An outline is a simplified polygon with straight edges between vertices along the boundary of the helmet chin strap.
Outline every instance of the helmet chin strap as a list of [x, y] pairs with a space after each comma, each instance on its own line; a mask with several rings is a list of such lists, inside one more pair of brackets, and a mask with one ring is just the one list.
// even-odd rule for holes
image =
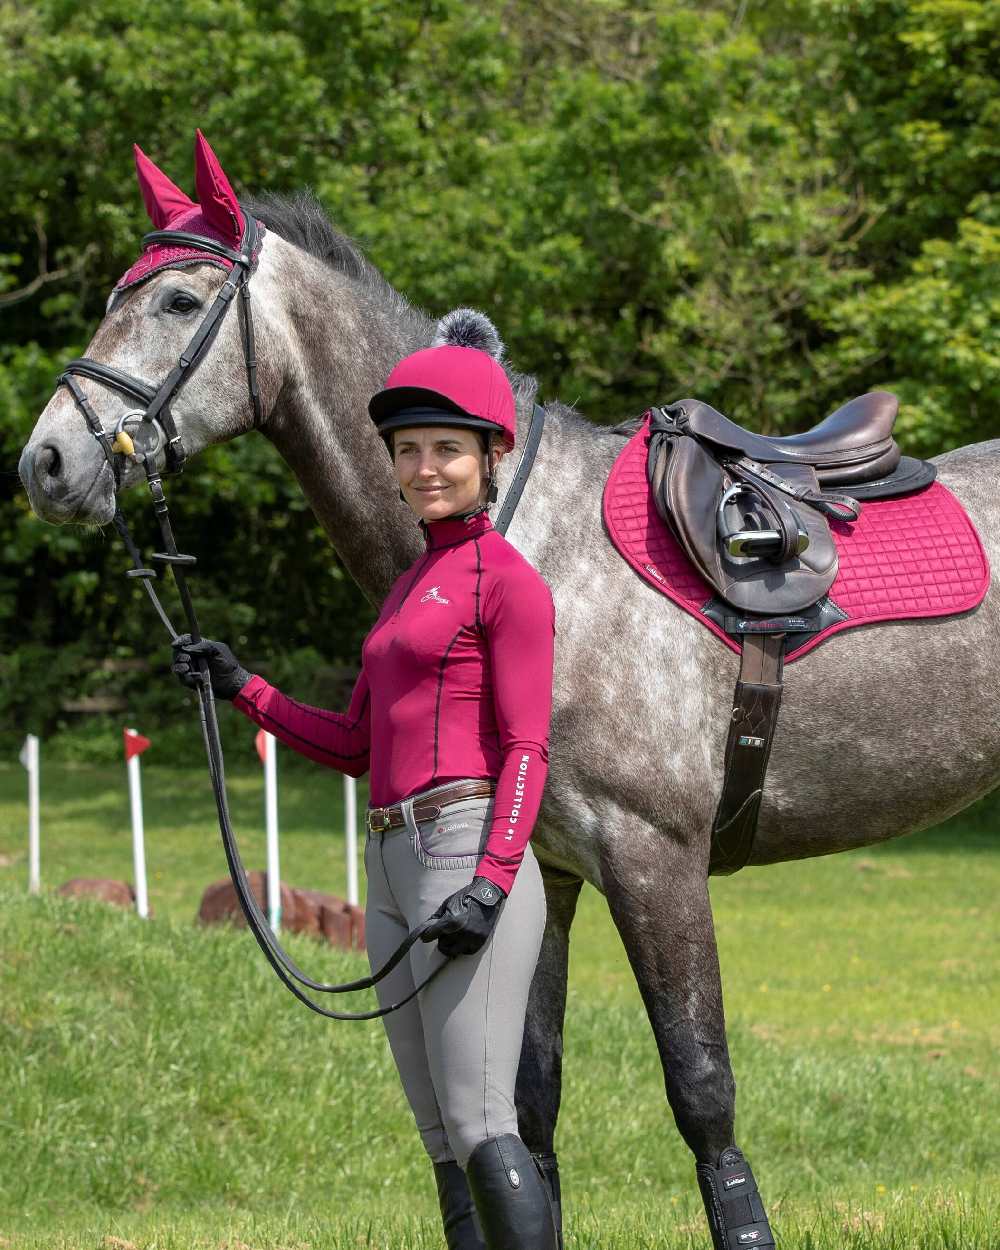
[[472, 509], [462, 514], [454, 514], [452, 519], [465, 519], [479, 514], [487, 510], [491, 504], [496, 502], [498, 493], [494, 473], [494, 467], [491, 462], [491, 448], [485, 452], [486, 460], [487, 492], [485, 500]]

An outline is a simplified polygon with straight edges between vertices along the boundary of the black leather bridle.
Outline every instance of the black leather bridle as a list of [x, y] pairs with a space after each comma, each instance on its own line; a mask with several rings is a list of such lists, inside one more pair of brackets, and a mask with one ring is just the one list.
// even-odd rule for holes
[[[86, 357], [70, 360], [57, 381], [67, 387], [111, 467], [115, 484], [114, 524], [133, 562], [125, 575], [141, 580], [151, 603], [174, 642], [179, 636], [153, 587], [159, 570], [146, 567], [117, 504], [124, 455], [142, 461], [165, 550], [152, 554], [153, 563], [171, 567], [191, 636], [196, 641], [202, 637], [185, 573], [198, 561], [178, 550], [156, 461], [161, 448], [165, 457], [164, 473], [180, 473], [187, 457], [169, 406], [207, 353], [232, 302], [239, 297], [241, 331], [250, 400], [256, 426], [262, 425], [249, 282], [255, 268], [262, 232], [254, 218], [244, 210], [246, 226], [238, 253], [209, 237], [182, 231], [158, 230], [143, 236], [144, 248], [159, 243], [193, 248], [231, 260], [232, 267], [217, 297], [166, 379], [156, 388], [117, 369]], [[307, 993], [340, 994], [373, 988], [393, 970], [436, 919], [429, 917], [412, 930], [382, 968], [370, 976], [339, 985], [317, 982], [301, 970], [280, 944], [249, 885], [232, 826], [226, 790], [222, 747], [207, 661], [200, 659], [198, 696], [202, 729], [225, 855], [237, 897], [250, 929], [275, 973], [292, 994], [317, 1014], [337, 1020], [368, 1020], [384, 1016], [404, 1006], [448, 965], [445, 957], [414, 990], [398, 1002], [369, 1012], [337, 1012], [320, 1005]], [[75, 378], [87, 377], [142, 402], [146, 407], [129, 411], [119, 418], [114, 433], [105, 430]], [[544, 425], [544, 409], [536, 402], [522, 455], [495, 527], [504, 534], [531, 468]], [[145, 436], [151, 429], [156, 439], [146, 446]]]
[[[129, 421], [152, 426], [164, 448], [166, 474], [180, 473], [187, 457], [169, 405], [205, 356], [234, 298], [239, 296], [240, 318], [245, 364], [255, 425], [261, 425], [262, 415], [256, 373], [257, 366], [249, 284], [263, 233], [253, 217], [245, 213], [246, 226], [240, 250], [236, 252], [213, 238], [183, 231], [158, 230], [143, 236], [143, 249], [160, 244], [192, 248], [229, 260], [233, 265], [214, 302], [172, 370], [158, 388], [103, 363], [84, 356], [70, 361], [64, 368], [58, 383], [66, 385], [110, 461], [117, 488], [121, 472], [112, 454], [112, 437], [104, 430], [74, 378], [85, 376], [142, 402], [146, 407], [125, 413], [116, 424], [115, 437], [126, 431]], [[148, 458], [156, 456], [159, 446], [143, 453]]]

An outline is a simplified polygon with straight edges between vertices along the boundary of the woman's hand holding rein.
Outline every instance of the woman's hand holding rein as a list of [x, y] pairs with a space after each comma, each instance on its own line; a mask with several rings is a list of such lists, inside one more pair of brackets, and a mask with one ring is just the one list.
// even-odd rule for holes
[[446, 957], [476, 953], [485, 943], [491, 934], [498, 918], [501, 904], [506, 897], [505, 892], [486, 877], [476, 876], [470, 883], [447, 898], [432, 915], [438, 922], [427, 928], [421, 936], [421, 941], [428, 942], [438, 938], [438, 950]]
[[209, 639], [204, 639], [194, 642], [190, 633], [178, 637], [172, 644], [173, 658], [171, 670], [181, 683], [189, 689], [198, 690], [201, 680], [198, 659], [206, 660], [213, 692], [217, 699], [233, 700], [252, 675], [239, 662], [227, 644]]

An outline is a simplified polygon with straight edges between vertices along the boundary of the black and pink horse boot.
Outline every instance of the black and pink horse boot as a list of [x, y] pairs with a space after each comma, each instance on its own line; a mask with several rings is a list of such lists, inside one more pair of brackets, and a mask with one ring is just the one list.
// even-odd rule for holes
[[752, 1172], [740, 1150], [734, 1146], [723, 1151], [716, 1166], [698, 1163], [696, 1172], [712, 1234], [714, 1250], [755, 1250], [775, 1247], [776, 1243]]

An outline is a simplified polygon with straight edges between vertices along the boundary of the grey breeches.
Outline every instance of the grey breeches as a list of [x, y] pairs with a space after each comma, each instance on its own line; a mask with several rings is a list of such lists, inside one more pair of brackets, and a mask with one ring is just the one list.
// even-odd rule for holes
[[[456, 1160], [463, 1169], [475, 1146], [488, 1137], [518, 1132], [514, 1095], [528, 995], [545, 925], [545, 899], [539, 868], [529, 845], [490, 939], [476, 955], [456, 957], [411, 1003], [383, 1018], [393, 1056], [423, 1144], [433, 1162]], [[367, 876], [366, 941], [372, 970], [384, 963], [413, 927], [430, 915], [448, 896], [472, 880], [488, 834], [493, 808], [493, 798], [465, 798], [442, 807], [439, 818], [416, 825], [411, 808], [415, 799], [424, 800], [443, 787], [435, 787], [402, 802], [406, 826], [367, 835], [364, 855]], [[376, 988], [382, 1006], [406, 996], [442, 959], [435, 943], [417, 942], [403, 962]]]

